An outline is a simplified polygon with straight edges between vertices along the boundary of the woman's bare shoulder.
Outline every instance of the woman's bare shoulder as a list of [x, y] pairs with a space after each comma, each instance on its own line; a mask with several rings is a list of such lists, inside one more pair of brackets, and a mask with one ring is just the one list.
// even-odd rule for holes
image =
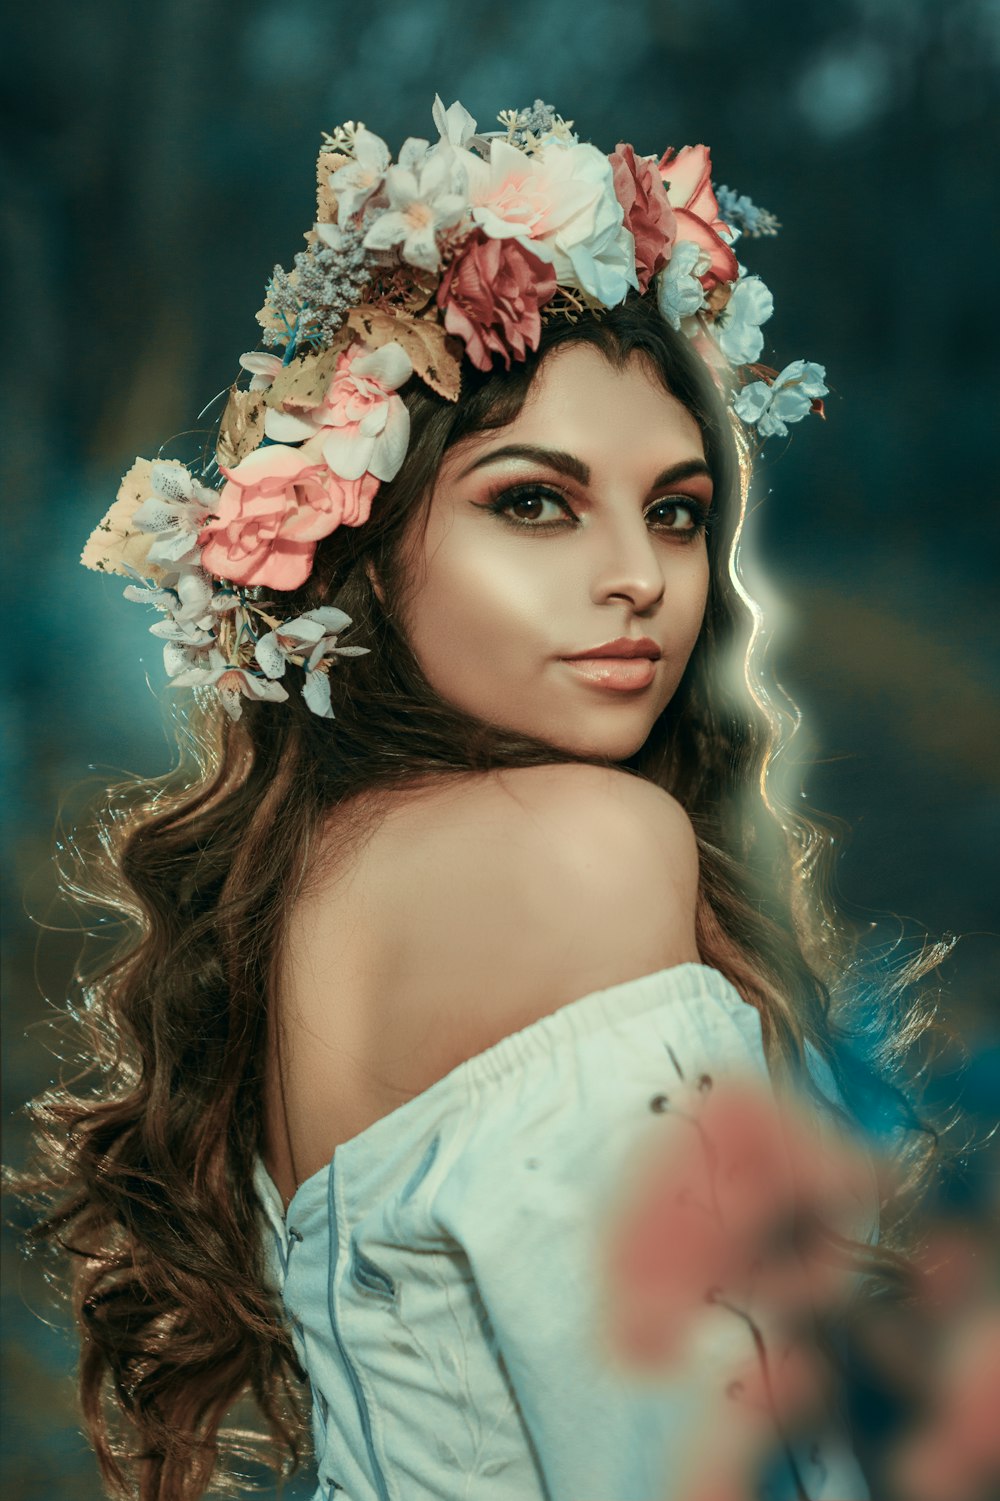
[[383, 823], [373, 844], [381, 909], [391, 921], [400, 991], [419, 1012], [428, 1005], [444, 1024], [468, 1020], [472, 1051], [586, 993], [698, 958], [694, 932], [698, 871], [697, 845], [690, 821], [679, 803], [659, 787], [619, 770], [582, 763], [559, 763], [479, 775], [404, 804]]

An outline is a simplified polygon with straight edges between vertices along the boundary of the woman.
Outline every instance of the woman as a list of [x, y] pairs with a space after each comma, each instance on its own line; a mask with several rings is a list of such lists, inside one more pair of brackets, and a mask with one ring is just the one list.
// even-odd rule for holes
[[[696, 1105], [699, 1089], [737, 1071], [812, 1084], [818, 1110], [863, 1098], [839, 1050], [830, 993], [843, 985], [847, 949], [820, 898], [824, 840], [784, 804], [769, 772], [784, 726], [751, 653], [760, 622], [735, 566], [753, 443], [822, 406], [822, 367], [758, 365], [771, 295], [732, 252], [739, 233], [773, 233], [771, 216], [729, 193], [722, 216], [703, 146], [645, 159], [623, 144], [607, 158], [539, 102], [484, 139], [461, 106], [434, 104], [438, 142], [407, 141], [397, 164], [363, 126], [338, 130], [320, 154], [318, 218], [292, 274], [276, 269], [260, 319], [269, 351], [243, 357], [251, 388], [233, 389], [219, 433], [220, 490], [176, 462], [136, 463], [82, 561], [133, 578], [126, 594], [154, 604], [172, 683], [198, 689], [189, 735], [198, 767], [136, 790], [104, 828], [104, 896], [129, 924], [119, 949], [86, 979], [87, 1017], [103, 1078], [94, 1097], [54, 1093], [38, 1109], [51, 1147], [50, 1210], [37, 1231], [75, 1249], [84, 1410], [108, 1484], [162, 1501], [204, 1494], [220, 1453], [220, 1424], [241, 1395], [256, 1400], [278, 1461], [298, 1451], [300, 1383], [308, 1379], [321, 1497], [629, 1497], [680, 1493], [703, 1400], [693, 1366], [654, 1391], [624, 1378], [599, 1344], [599, 1228], [638, 1142]], [[835, 1445], [789, 1461], [785, 1481], [811, 1497], [866, 1494], [855, 1465]]]

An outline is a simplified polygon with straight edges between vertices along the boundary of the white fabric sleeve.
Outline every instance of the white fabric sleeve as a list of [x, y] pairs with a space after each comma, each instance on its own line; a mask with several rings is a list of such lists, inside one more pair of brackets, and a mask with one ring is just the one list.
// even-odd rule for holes
[[[768, 1080], [758, 1015], [715, 969], [686, 964], [612, 988], [556, 1011], [545, 1024], [504, 1040], [503, 1077], [471, 1069], [466, 1116], [474, 1121], [435, 1193], [430, 1211], [438, 1227], [463, 1250], [525, 1424], [550, 1501], [669, 1501], [690, 1473], [691, 1445], [716, 1394], [719, 1352], [656, 1381], [621, 1372], [603, 1345], [605, 1293], [602, 1263], [605, 1224], [638, 1153], [664, 1133], [686, 1129], [670, 1106], [692, 1106], [705, 1075], [715, 1083], [734, 1072]], [[812, 1500], [862, 1501], [869, 1495], [854, 1459], [844, 1447], [837, 1463], [822, 1454], [806, 1484]]]

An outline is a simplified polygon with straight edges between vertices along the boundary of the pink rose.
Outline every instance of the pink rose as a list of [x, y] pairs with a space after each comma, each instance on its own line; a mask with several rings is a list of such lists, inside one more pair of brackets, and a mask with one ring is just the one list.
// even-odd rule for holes
[[522, 361], [528, 349], [537, 349], [541, 331], [540, 308], [556, 293], [556, 271], [512, 238], [490, 238], [478, 232], [446, 269], [437, 293], [437, 304], [445, 310], [445, 329], [463, 339], [470, 362], [483, 371], [490, 370], [493, 355], [500, 355], [509, 370], [511, 352]]
[[220, 493], [216, 518], [200, 533], [201, 564], [208, 573], [235, 583], [291, 590], [300, 586], [309, 575], [317, 541], [342, 525], [361, 525], [367, 518], [380, 482], [368, 473], [350, 482], [331, 472], [318, 449], [308, 444], [295, 448], [275, 443], [254, 450], [231, 470], [223, 469], [227, 481]]
[[677, 239], [695, 241], [710, 257], [710, 265], [700, 278], [705, 291], [710, 292], [718, 283], [735, 281], [738, 275], [738, 264], [734, 252], [724, 237], [728, 227], [719, 217], [717, 200], [711, 184], [711, 162], [708, 148], [703, 145], [682, 148], [678, 153], [669, 147], [659, 162], [659, 171], [677, 221]]
[[322, 436], [324, 457], [331, 470], [348, 480], [360, 479], [367, 470], [379, 481], [392, 480], [403, 463], [409, 440], [409, 413], [397, 390], [413, 375], [412, 361], [400, 344], [393, 340], [372, 351], [356, 340], [337, 359], [334, 375], [321, 404], [306, 411], [288, 412], [271, 408], [265, 416], [265, 435], [277, 443], [293, 443]]
[[609, 158], [612, 166], [615, 193], [624, 211], [624, 223], [635, 239], [636, 269], [640, 292], [645, 292], [651, 279], [666, 265], [677, 231], [677, 222], [659, 172], [651, 159], [636, 156], [633, 145], [620, 142]]

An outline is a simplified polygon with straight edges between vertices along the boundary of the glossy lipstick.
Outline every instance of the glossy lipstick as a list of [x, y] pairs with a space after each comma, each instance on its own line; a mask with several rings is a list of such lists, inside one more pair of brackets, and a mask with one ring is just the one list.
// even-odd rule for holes
[[622, 637], [599, 646], [562, 658], [576, 674], [596, 686], [615, 691], [641, 690], [651, 684], [655, 675], [655, 664], [661, 655], [660, 648], [649, 637], [635, 639]]

